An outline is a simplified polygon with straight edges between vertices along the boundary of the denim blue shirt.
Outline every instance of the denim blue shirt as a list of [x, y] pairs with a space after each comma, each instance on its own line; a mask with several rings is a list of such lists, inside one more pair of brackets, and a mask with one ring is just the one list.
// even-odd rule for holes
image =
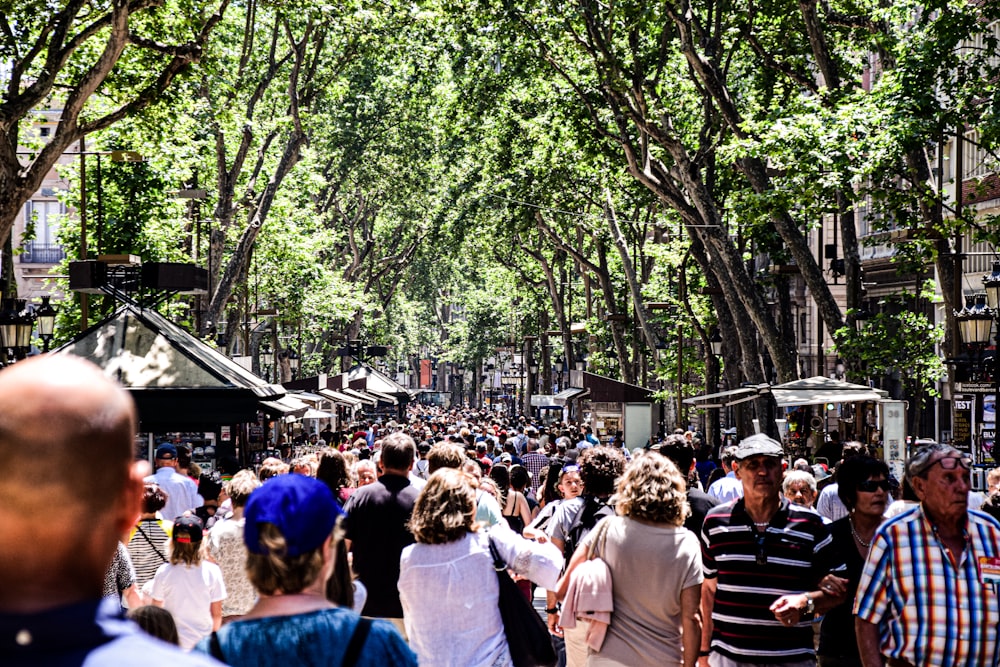
[[219, 663], [205, 656], [186, 654], [178, 648], [147, 635], [136, 624], [123, 618], [119, 605], [115, 601], [106, 599], [84, 602], [34, 614], [14, 614], [0, 613], [0, 663], [7, 667], [117, 667], [121, 665], [140, 664], [144, 667], [179, 667], [188, 665], [208, 667], [218, 667]]
[[[342, 608], [334, 608], [309, 613], [236, 621], [223, 626], [217, 633], [224, 658], [227, 663], [235, 667], [249, 666], [268, 667], [340, 666], [349, 641], [360, 618], [356, 613]], [[416, 667], [417, 659], [393, 625], [385, 620], [374, 620], [357, 662], [357, 667]], [[210, 654], [210, 638], [204, 638], [194, 650]]]

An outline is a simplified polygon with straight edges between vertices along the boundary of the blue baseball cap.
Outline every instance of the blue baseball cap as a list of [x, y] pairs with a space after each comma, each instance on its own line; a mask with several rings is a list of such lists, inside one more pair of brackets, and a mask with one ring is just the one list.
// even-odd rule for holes
[[161, 445], [156, 449], [155, 456], [156, 459], [176, 459], [178, 454], [177, 449], [174, 444], [166, 443]]
[[288, 556], [297, 556], [316, 549], [331, 535], [337, 519], [343, 513], [328, 486], [322, 482], [310, 477], [293, 473], [278, 476], [270, 479], [250, 494], [244, 513], [245, 518], [244, 541], [250, 553], [266, 554], [267, 550], [261, 546], [259, 528], [261, 524], [270, 523], [276, 526], [286, 540]]

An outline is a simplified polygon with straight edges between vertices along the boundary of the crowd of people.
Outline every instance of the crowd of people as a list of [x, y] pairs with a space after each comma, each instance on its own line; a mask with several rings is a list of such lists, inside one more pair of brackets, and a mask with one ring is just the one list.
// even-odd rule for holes
[[134, 460], [135, 409], [127, 394], [87, 363], [65, 355], [24, 361], [0, 374], [0, 456], [7, 466], [0, 482], [0, 649], [3, 665], [400, 665], [509, 667], [517, 643], [500, 610], [505, 569], [517, 583], [515, 598], [544, 600], [544, 614], [559, 665], [602, 667], [643, 665], [921, 666], [998, 664], [1000, 552], [1000, 470], [989, 474], [989, 496], [978, 500], [970, 488], [971, 459], [949, 445], [926, 443], [913, 451], [900, 481], [859, 443], [846, 443], [832, 467], [787, 458], [782, 444], [763, 434], [747, 436], [715, 457], [691, 432], [677, 432], [630, 451], [619, 436], [602, 444], [587, 424], [546, 427], [485, 412], [413, 407], [406, 420], [360, 424], [340, 433], [328, 428], [307, 440], [309, 454], [300, 455], [291, 442], [281, 454], [214, 484], [191, 480], [175, 443], [157, 446], [153, 464]]

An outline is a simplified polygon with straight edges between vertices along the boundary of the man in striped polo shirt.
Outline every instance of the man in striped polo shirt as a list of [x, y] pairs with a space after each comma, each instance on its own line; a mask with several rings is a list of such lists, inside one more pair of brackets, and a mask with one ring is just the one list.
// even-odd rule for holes
[[933, 443], [920, 448], [907, 463], [906, 477], [922, 503], [882, 524], [875, 533], [854, 603], [856, 637], [865, 667], [885, 664], [918, 667], [965, 667], [998, 665], [998, 625], [1000, 618], [997, 587], [1000, 580], [1000, 523], [987, 514], [968, 508], [971, 458], [951, 446]]
[[702, 589], [704, 626], [700, 664], [712, 667], [734, 667], [744, 665], [783, 665], [789, 667], [815, 666], [812, 619], [841, 602], [841, 586], [821, 583], [826, 576], [845, 576], [846, 569], [833, 552], [830, 534], [818, 513], [790, 504], [781, 494], [783, 449], [777, 441], [759, 433], [743, 440], [736, 450], [737, 475], [743, 485], [744, 497], [710, 509], [702, 530], [704, 581]]

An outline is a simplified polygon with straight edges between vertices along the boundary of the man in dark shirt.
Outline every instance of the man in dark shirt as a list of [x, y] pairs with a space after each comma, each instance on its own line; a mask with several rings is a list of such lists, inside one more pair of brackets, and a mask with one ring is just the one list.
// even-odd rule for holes
[[816, 665], [812, 624], [817, 613], [823, 613], [844, 600], [819, 584], [829, 573], [843, 577], [847, 568], [834, 551], [829, 530], [817, 513], [791, 504], [781, 494], [783, 446], [762, 433], [743, 439], [734, 455], [738, 462], [737, 475], [743, 485], [744, 497], [719, 505], [708, 512], [702, 529], [704, 580], [702, 594], [704, 624], [701, 665], [729, 666], [786, 664], [790, 667], [804, 667]]
[[684, 522], [684, 527], [700, 536], [706, 513], [720, 503], [717, 499], [707, 494], [691, 484], [692, 472], [695, 467], [695, 452], [691, 442], [682, 435], [673, 434], [666, 437], [662, 443], [653, 446], [652, 449], [667, 457], [675, 464], [688, 482], [687, 497], [691, 509], [691, 513]]
[[402, 432], [396, 432], [383, 439], [380, 462], [384, 472], [377, 482], [359, 488], [349, 499], [344, 508], [347, 515], [345, 523], [349, 549], [353, 554], [353, 568], [369, 593], [362, 615], [392, 620], [400, 631], [404, 632], [402, 621], [403, 614], [398, 591], [399, 565], [401, 550], [415, 541], [407, 527], [418, 493], [407, 478], [413, 465], [415, 450], [414, 439]]

